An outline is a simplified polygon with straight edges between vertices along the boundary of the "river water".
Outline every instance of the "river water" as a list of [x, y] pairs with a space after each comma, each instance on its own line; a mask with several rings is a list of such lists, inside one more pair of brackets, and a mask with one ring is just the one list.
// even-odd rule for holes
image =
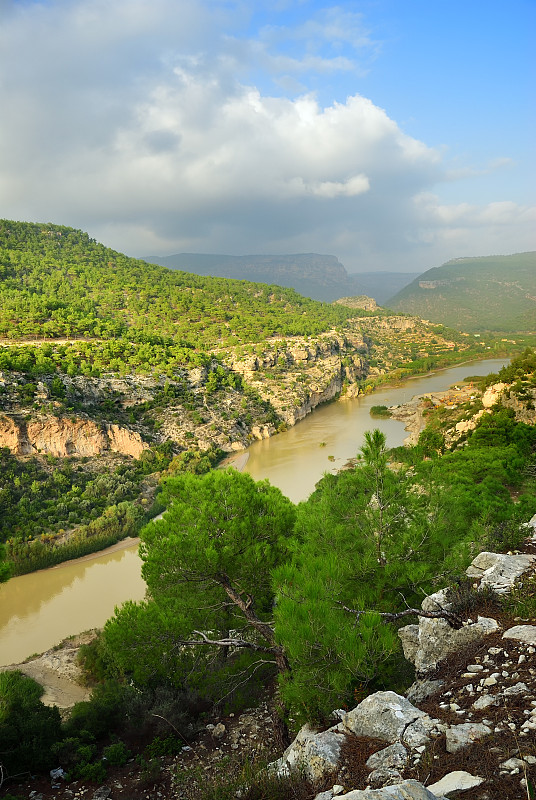
[[[137, 545], [127, 541], [107, 550], [48, 569], [15, 578], [0, 586], [0, 666], [20, 662], [32, 654], [42, 652], [68, 636], [103, 624], [112, 614], [115, 607], [128, 599], [139, 600], [144, 597], [145, 585], [141, 577]], [[294, 427], [272, 438], [254, 443], [236, 460], [257, 480], [267, 478], [295, 503], [307, 498], [324, 473], [340, 469], [361, 447], [365, 431], [378, 428], [384, 432], [390, 447], [401, 445], [407, 435], [402, 422], [390, 419], [372, 419], [369, 408], [374, 405], [395, 405], [409, 401], [414, 395], [445, 390], [468, 375], [495, 372], [508, 361], [504, 360], [488, 360], [481, 362], [473, 362], [413, 379], [398, 386], [379, 390], [370, 395], [328, 404], [317, 409]]]

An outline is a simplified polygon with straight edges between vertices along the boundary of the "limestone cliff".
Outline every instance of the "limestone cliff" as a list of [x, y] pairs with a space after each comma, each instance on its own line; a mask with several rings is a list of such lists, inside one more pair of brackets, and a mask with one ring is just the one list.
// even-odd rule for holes
[[27, 421], [18, 416], [0, 415], [0, 447], [7, 447], [14, 455], [25, 455], [40, 454], [61, 457], [73, 456], [88, 457], [99, 455], [108, 451], [139, 458], [148, 445], [138, 433], [114, 424], [98, 423], [90, 419], [60, 417], [40, 415]]

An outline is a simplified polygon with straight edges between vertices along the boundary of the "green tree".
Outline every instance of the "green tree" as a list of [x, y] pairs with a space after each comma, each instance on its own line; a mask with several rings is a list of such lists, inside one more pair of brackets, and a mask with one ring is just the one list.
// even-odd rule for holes
[[18, 671], [0, 672], [0, 764], [3, 768], [3, 776], [8, 777], [29, 770], [33, 772], [49, 768], [53, 760], [50, 747], [61, 738], [61, 720], [57, 707], [47, 707], [40, 700], [44, 690], [37, 682]]
[[[288, 555], [295, 517], [294, 505], [266, 481], [256, 483], [249, 475], [231, 470], [216, 470], [201, 476], [186, 474], [166, 480], [161, 498], [167, 509], [162, 519], [149, 523], [141, 533], [142, 574], [147, 582], [150, 599], [148, 603], [137, 606], [128, 603], [106, 626], [105, 638], [111, 649], [119, 648], [118, 662], [141, 677], [150, 673], [152, 658], [162, 658], [162, 650], [178, 670], [185, 648], [212, 650], [213, 658], [222, 669], [228, 665], [230, 652], [245, 651], [272, 662], [280, 669], [287, 668], [283, 649], [276, 643], [270, 619], [272, 614], [273, 595], [271, 573]], [[143, 635], [137, 651], [135, 631], [146, 631], [153, 628], [159, 639], [168, 643], [159, 651], [152, 636], [149, 641]], [[153, 674], [161, 673], [160, 665], [152, 664]], [[133, 667], [137, 652], [140, 657], [138, 667]], [[184, 679], [184, 674], [175, 677], [176, 684]], [[256, 669], [251, 662], [246, 668]]]
[[452, 543], [437, 524], [441, 509], [433, 504], [424, 486], [415, 492], [409, 474], [389, 469], [384, 435], [377, 430], [366, 434], [359, 467], [335, 476], [325, 476], [308, 502], [298, 506], [297, 533], [302, 542], [295, 549], [293, 561], [276, 569], [275, 580], [278, 589], [275, 619], [277, 639], [285, 650], [292, 670], [281, 679], [284, 700], [303, 718], [320, 717], [345, 699], [350, 702], [352, 689], [376, 683], [387, 676], [399, 648], [397, 632], [383, 621], [416, 605], [451, 556]]

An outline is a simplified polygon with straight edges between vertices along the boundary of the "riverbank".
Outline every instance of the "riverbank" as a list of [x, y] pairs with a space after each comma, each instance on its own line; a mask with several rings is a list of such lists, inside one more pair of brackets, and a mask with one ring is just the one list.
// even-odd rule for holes
[[44, 690], [41, 700], [46, 706], [56, 706], [63, 711], [71, 709], [76, 703], [88, 700], [91, 694], [91, 690], [82, 684], [82, 673], [78, 663], [78, 655], [80, 647], [89, 643], [97, 636], [97, 631], [90, 631], [67, 638], [54, 648], [48, 650], [35, 658], [26, 659], [23, 663], [8, 665], [1, 669], [10, 671], [17, 670], [38, 682]]

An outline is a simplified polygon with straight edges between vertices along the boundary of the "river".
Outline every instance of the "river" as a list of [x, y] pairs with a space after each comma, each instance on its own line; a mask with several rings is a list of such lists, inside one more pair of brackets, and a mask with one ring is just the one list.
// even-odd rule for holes
[[[68, 636], [103, 624], [112, 615], [115, 606], [128, 599], [139, 600], [144, 596], [145, 586], [140, 574], [140, 564], [136, 544], [127, 541], [105, 551], [44, 570], [15, 578], [0, 586], [0, 666], [20, 662], [32, 654], [43, 652]], [[488, 360], [480, 362], [471, 362], [410, 380], [398, 386], [382, 389], [371, 394], [322, 406], [292, 428], [272, 438], [254, 443], [238, 458], [255, 480], [267, 478], [295, 502], [305, 500], [325, 471], [335, 471], [356, 455], [362, 443], [364, 432], [375, 427], [385, 432], [390, 447], [401, 445], [407, 436], [403, 423], [392, 419], [373, 419], [370, 415], [371, 406], [400, 404], [409, 401], [414, 395], [445, 390], [468, 375], [495, 372], [508, 360]]]

